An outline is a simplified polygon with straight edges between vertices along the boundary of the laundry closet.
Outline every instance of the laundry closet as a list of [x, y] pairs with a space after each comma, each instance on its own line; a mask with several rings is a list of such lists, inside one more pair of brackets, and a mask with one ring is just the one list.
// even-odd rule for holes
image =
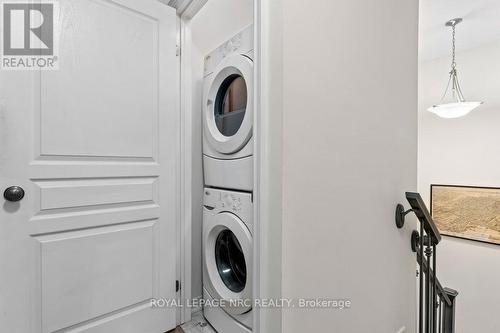
[[[253, 322], [252, 305], [247, 303], [252, 299], [253, 224], [254, 144], [253, 127], [254, 117], [253, 98], [254, 51], [253, 0], [217, 0], [206, 2], [200, 10], [181, 27], [182, 52], [186, 52], [181, 59], [187, 66], [181, 66], [181, 93], [188, 102], [181, 106], [181, 111], [189, 114], [191, 135], [191, 224], [191, 294], [189, 299], [202, 300], [205, 305], [225, 300], [234, 302], [224, 307], [208, 306], [190, 309], [194, 313], [201, 311], [208, 322], [220, 333], [243, 333], [252, 331]], [[184, 321], [189, 319], [185, 313]]]

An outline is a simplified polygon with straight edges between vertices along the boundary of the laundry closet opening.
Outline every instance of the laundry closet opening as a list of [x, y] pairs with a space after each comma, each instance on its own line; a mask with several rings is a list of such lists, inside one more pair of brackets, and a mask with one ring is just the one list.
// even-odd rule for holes
[[181, 98], [185, 103], [181, 107], [185, 121], [185, 142], [190, 153], [184, 163], [190, 166], [189, 173], [190, 183], [185, 190], [185, 201], [191, 203], [184, 222], [190, 234], [180, 236], [191, 237], [184, 245], [184, 263], [191, 263], [183, 269], [184, 278], [190, 276], [189, 287], [190, 293], [184, 293], [185, 299], [201, 300], [206, 303], [227, 302], [227, 306], [218, 306], [190, 308], [182, 315], [185, 322], [192, 315], [203, 318], [219, 333], [247, 333], [253, 331], [253, 315], [251, 301], [253, 296], [254, 206], [254, 67], [254, 0], [211, 0], [199, 2], [204, 4], [194, 16], [181, 21]]

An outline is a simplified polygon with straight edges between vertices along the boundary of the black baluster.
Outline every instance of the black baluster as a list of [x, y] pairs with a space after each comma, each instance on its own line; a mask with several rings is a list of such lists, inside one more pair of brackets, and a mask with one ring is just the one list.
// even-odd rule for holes
[[431, 327], [431, 313], [430, 304], [431, 298], [430, 300], [431, 287], [430, 282], [431, 284], [430, 276], [431, 272], [431, 268], [430, 257], [432, 254], [432, 250], [429, 244], [429, 240], [428, 240], [425, 251], [427, 267], [426, 278], [426, 288], [425, 303], [426, 323], [426, 327], [425, 332], [427, 333], [431, 333], [430, 329]]
[[419, 287], [419, 333], [423, 333], [423, 278], [424, 270], [422, 269], [423, 265], [424, 257], [423, 252], [424, 242], [423, 244], [424, 235], [423, 231], [424, 232], [423, 224], [421, 221], [420, 226], [420, 245], [419, 249], [420, 259], [420, 266]]
[[433, 273], [434, 271], [433, 287], [433, 333], [436, 333], [436, 329], [437, 309], [437, 269], [436, 260], [437, 262], [436, 255], [437, 257], [436, 245], [433, 245]]
[[443, 332], [442, 331], [442, 300], [440, 296], [439, 305], [439, 321], [438, 325], [439, 327], [439, 333]]

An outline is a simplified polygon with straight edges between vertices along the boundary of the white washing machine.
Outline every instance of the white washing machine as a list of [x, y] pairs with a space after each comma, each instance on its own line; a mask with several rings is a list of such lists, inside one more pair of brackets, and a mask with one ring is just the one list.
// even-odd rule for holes
[[203, 161], [205, 185], [214, 187], [249, 191], [253, 190], [253, 144], [252, 131], [254, 114], [253, 101], [253, 26], [249, 26], [205, 57], [203, 104]]
[[205, 303], [203, 311], [205, 317], [218, 333], [247, 333], [252, 332], [252, 272], [253, 234], [253, 208], [251, 193], [205, 188], [204, 195], [203, 228], [203, 291]]

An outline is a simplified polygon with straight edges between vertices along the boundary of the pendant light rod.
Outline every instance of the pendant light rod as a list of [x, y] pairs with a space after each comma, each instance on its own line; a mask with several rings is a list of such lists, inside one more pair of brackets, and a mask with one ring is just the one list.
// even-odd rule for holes
[[464, 20], [461, 18], [455, 18], [446, 22], [445, 26], [452, 28], [452, 56], [451, 69], [449, 73], [449, 79], [444, 93], [440, 101], [441, 104], [445, 99], [451, 84], [451, 88], [452, 96], [456, 101], [461, 103], [466, 101], [465, 99], [459, 83], [458, 77], [458, 73], [456, 67], [456, 25], [462, 22]]
[[445, 26], [448, 26], [452, 28], [452, 62], [451, 66], [453, 70], [456, 66], [456, 25], [460, 23], [464, 19], [458, 18], [445, 22]]

